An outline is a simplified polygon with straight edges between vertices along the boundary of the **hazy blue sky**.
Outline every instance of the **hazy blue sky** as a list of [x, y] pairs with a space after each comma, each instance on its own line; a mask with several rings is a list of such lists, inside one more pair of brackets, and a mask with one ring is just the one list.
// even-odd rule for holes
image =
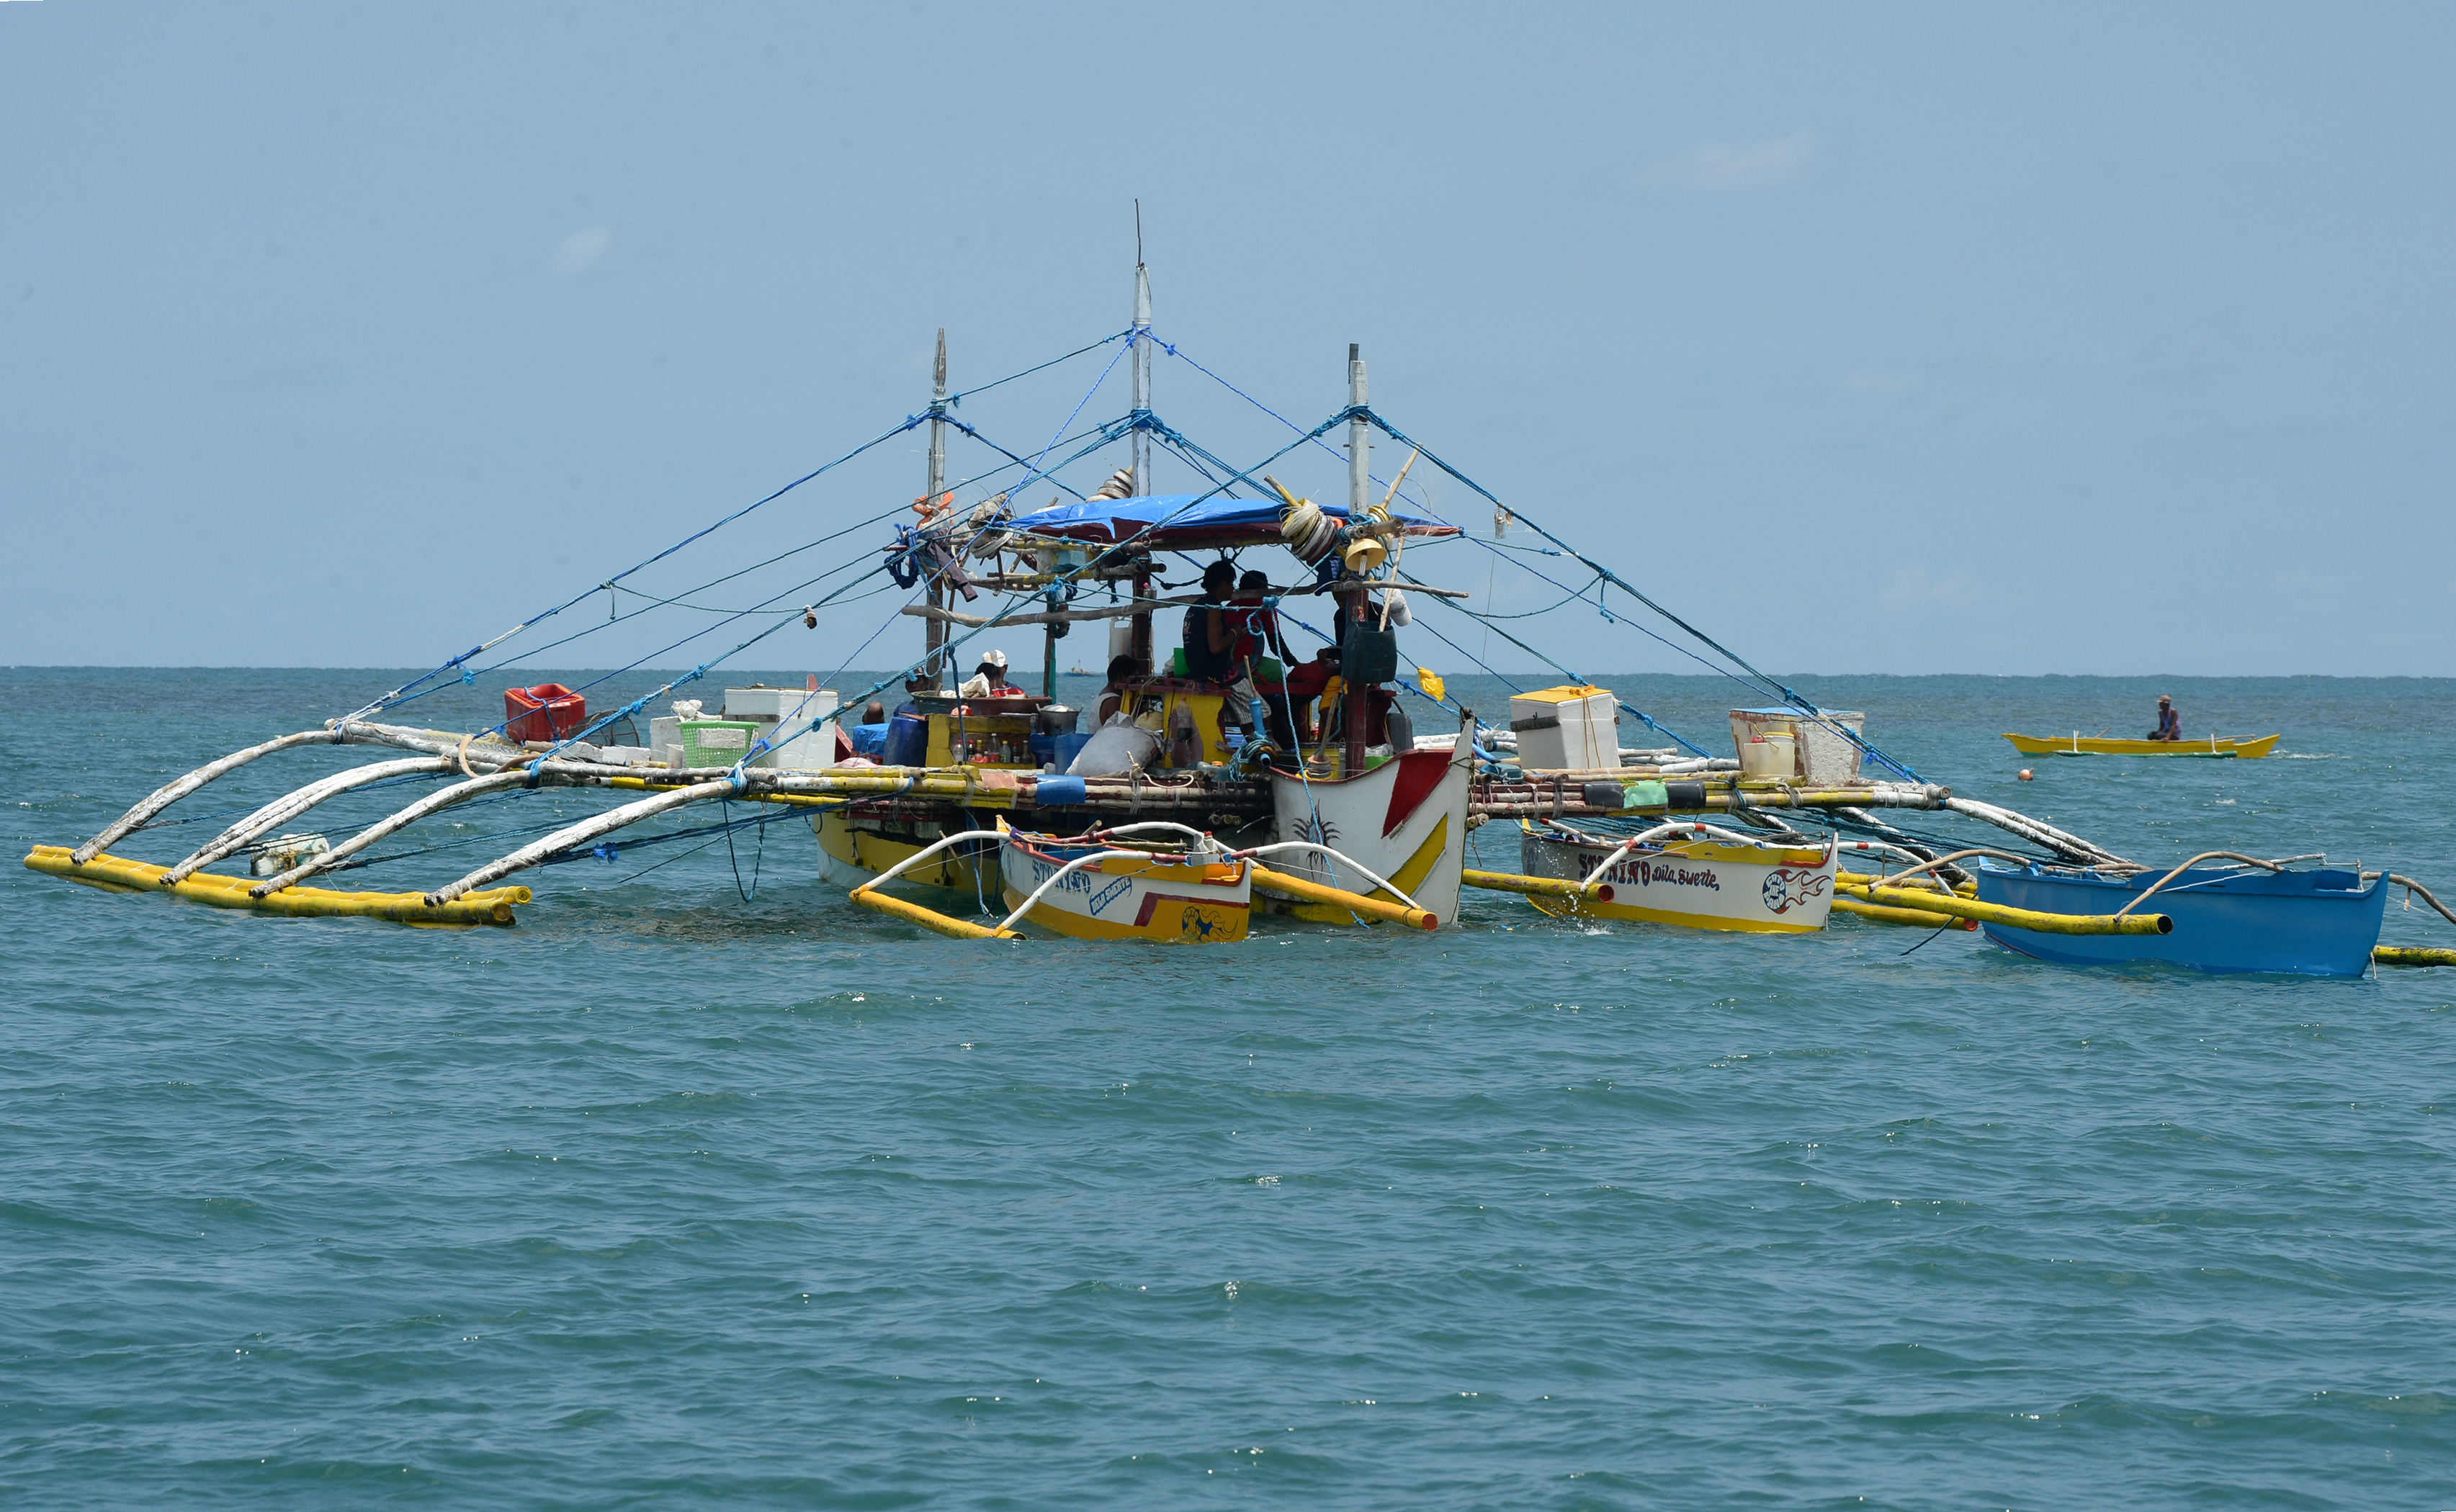
[[[2456, 673], [2450, 378], [2456, 12], [2443, 7], [1441, 7], [95, 6], [0, 3], [0, 498], [9, 524], [0, 660], [22, 663], [430, 664], [845, 450], [926, 404], [931, 333], [948, 326], [959, 388], [1058, 354], [1125, 324], [1139, 195], [1162, 334], [1283, 413], [1311, 422], [1342, 402], [1345, 344], [1363, 342], [1379, 408], [1764, 665], [1796, 671]], [[768, 508], [642, 584], [667, 595], [910, 499], [924, 480], [917, 435]], [[1272, 421], [1164, 358], [1156, 407], [1239, 461], [1278, 444]], [[1011, 446], [1037, 447], [1088, 388], [1104, 354], [965, 408]], [[1694, 669], [1649, 641], [1574, 608], [1521, 633], [1585, 670]], [[1422, 556], [1424, 574], [1523, 610], [1558, 595], [1460, 545]], [[860, 603], [767, 664], [831, 665], [897, 602]], [[1335, 496], [1340, 464], [1319, 454], [1291, 481]], [[1083, 412], [1106, 419], [1127, 408], [1122, 367]], [[1488, 532], [1490, 515], [1453, 486], [1434, 501]], [[645, 649], [625, 624], [589, 664]], [[876, 527], [795, 563], [874, 546]]]

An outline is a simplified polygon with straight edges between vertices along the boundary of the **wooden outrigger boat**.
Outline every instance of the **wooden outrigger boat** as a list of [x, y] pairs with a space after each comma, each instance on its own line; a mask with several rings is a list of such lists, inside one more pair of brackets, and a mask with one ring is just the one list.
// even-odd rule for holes
[[[38, 847], [27, 867], [83, 883], [269, 913], [507, 925], [528, 889], [498, 886], [518, 871], [784, 819], [810, 823], [821, 875], [849, 891], [852, 903], [957, 937], [1233, 942], [1249, 937], [1256, 913], [1425, 930], [1458, 923], [1464, 888], [1520, 893], [1547, 914], [1809, 934], [1832, 908], [1869, 922], [1984, 924], [2001, 942], [2064, 961], [2150, 956], [2211, 970], [2271, 969], [2249, 947], [2211, 954], [2197, 920], [2211, 909], [2325, 908], [2375, 934], [2380, 886], [2420, 884], [2363, 876], [2361, 888], [2300, 879], [2184, 877], [2173, 910], [2096, 912], [2151, 869], [2048, 823], [1933, 784], [1869, 743], [1857, 711], [1821, 710], [1441, 459], [1368, 406], [1363, 363], [1353, 347], [1346, 406], [1249, 469], [1238, 469], [1157, 419], [1150, 408], [1151, 324], [1147, 278], [1137, 267], [1135, 323], [1083, 352], [1124, 339], [1134, 407], [1046, 469], [953, 417], [942, 337], [936, 391], [927, 410], [886, 433], [929, 429], [929, 487], [919, 520], [869, 563], [918, 599], [898, 611], [926, 621], [925, 652], [846, 700], [809, 676], [806, 687], [726, 687], [711, 715], [703, 699], [650, 706], [793, 625], [817, 629], [820, 603], [795, 606], [809, 582], [780, 588], [748, 610], [651, 593], [634, 575], [886, 439], [886, 435], [347, 712], [219, 757], [154, 790], [73, 849]], [[1408, 601], [1485, 618], [1399, 561], [1410, 546], [1466, 535], [1400, 494], [1420, 459], [1496, 508], [1494, 532], [1521, 523], [1596, 574], [1592, 606], [1605, 589], [1664, 616], [1721, 668], [1779, 705], [1731, 710], [1736, 760], [1688, 742], [1579, 673], [1554, 663], [1562, 686], [1519, 692], [1506, 722], [1479, 723], [1438, 678], [1398, 657]], [[615, 673], [505, 691], [505, 722], [478, 730], [401, 722], [415, 701], [532, 657], [537, 637], [509, 644], [551, 621], [555, 648], [629, 620], [629, 613], [576, 631], [563, 614], [600, 591], [637, 595], [660, 612], [748, 620], [733, 647], [613, 708], [587, 703]], [[1244, 647], [1223, 660], [1217, 643], [1180, 667], [1155, 644], [1154, 615], [1198, 602], [1164, 596], [1171, 561], [1283, 548], [1303, 569], [1254, 599], [1239, 597], [1245, 636], [1260, 636], [1253, 616], [1325, 615], [1338, 624], [1306, 666], [1263, 673], [1269, 658]], [[445, 848], [371, 854], [387, 838], [472, 803], [587, 789], [612, 801], [501, 833], [522, 842], [455, 879], [415, 893], [347, 893], [300, 885]], [[384, 746], [381, 756], [281, 792], [166, 867], [110, 850], [208, 785], [276, 753], [323, 746]], [[1893, 827], [1889, 809], [1961, 816], [2013, 835], [2035, 853], [1989, 852], [2017, 872], [1915, 876], [1964, 855]], [[1075, 628], [1109, 629], [1109, 691], [1117, 714], [1099, 731], [1056, 702], [1057, 641]], [[964, 645], [995, 626], [1042, 630], [1041, 688], [957, 686]], [[2007, 736], [2025, 754], [2267, 756], [2279, 738], [2178, 742]], [[1344, 504], [1297, 499], [1261, 469], [1344, 428]], [[1062, 468], [1123, 442], [1127, 465], [1092, 492], [1017, 516], [1007, 501], [1027, 485], [1054, 482]], [[433, 786], [346, 836], [298, 828], [331, 802], [399, 783]], [[1520, 821], [1519, 873], [1469, 867], [1469, 829], [1496, 818]], [[1006, 460], [951, 486], [945, 469], [947, 430], [979, 439]], [[1153, 490], [1155, 441], [1164, 442], [1211, 485], [1183, 495]], [[1397, 704], [1402, 692], [1438, 705], [1459, 731], [1417, 742]], [[2343, 972], [2363, 943], [2332, 924], [2325, 948], [2286, 969]], [[1377, 505], [1369, 476], [1371, 432], [1410, 452]], [[1860, 875], [1836, 869], [1840, 848], [1910, 864], [1902, 873]], [[903, 699], [885, 721], [846, 726], [840, 718], [875, 695]], [[1632, 750], [1619, 745], [1624, 712], [1673, 744]], [[957, 509], [955, 494], [1022, 467], [1022, 482]], [[636, 828], [696, 806], [714, 825]], [[2371, 958], [2434, 965], [2456, 954], [2403, 950]], [[2258, 945], [2266, 926], [2230, 924], [2236, 941]]]
[[1704, 930], [1770, 933], [1811, 933], [1824, 929], [1833, 900], [1837, 849], [1834, 842], [1810, 847], [1694, 823], [1659, 824], [1627, 836], [1602, 835], [1554, 822], [1521, 822], [1522, 868], [1529, 876], [1577, 884], [1578, 891], [1565, 895], [1528, 894], [1534, 908], [1555, 915], [1666, 924]]
[[2255, 759], [2267, 756], [2282, 737], [2279, 733], [2249, 740], [2211, 736], [2204, 740], [2160, 741], [2084, 737], [2074, 731], [2069, 737], [2038, 737], [2007, 732], [2002, 735], [2023, 755], [2108, 755]]

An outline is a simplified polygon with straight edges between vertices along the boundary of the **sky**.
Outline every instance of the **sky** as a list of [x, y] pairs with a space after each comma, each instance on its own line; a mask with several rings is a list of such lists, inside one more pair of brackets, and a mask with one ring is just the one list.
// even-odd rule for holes
[[[432, 666], [890, 431], [924, 406], [940, 326], [959, 391], [1115, 335], [1129, 319], [1137, 199], [1160, 336], [1154, 409], [1241, 467], [1291, 436], [1262, 406], [1309, 426], [1344, 403], [1346, 345], [1361, 343], [1377, 410], [1510, 504], [1759, 665], [1780, 672], [2456, 675], [2451, 518], [2456, 13], [2444, 7], [909, 6], [119, 6], [10, 0], [0, 16], [0, 655], [5, 664]], [[730, 611], [876, 556], [893, 512], [924, 488], [923, 440], [904, 432], [624, 582]], [[1115, 344], [967, 402], [963, 418], [1020, 455], [1130, 406]], [[1518, 525], [1498, 551], [1465, 541], [1411, 552], [1409, 566], [1499, 614], [1538, 611], [1587, 579]], [[1578, 672], [1698, 670], [1614, 590], [1507, 628]], [[917, 637], [891, 594], [835, 603], [747, 664], [891, 665]], [[668, 608], [542, 655], [550, 664], [690, 664], [747, 623]], [[1488, 540], [1492, 507], [1423, 465], [1426, 503]], [[1309, 447], [1273, 470], [1303, 493], [1342, 498], [1343, 463]], [[505, 646], [513, 656], [609, 613], [603, 592]], [[1504, 671], [1537, 660], [1455, 619], [1446, 628]], [[759, 576], [706, 586], [741, 565], [859, 526]], [[1121, 455], [1059, 474], [1086, 491]], [[959, 439], [957, 480], [997, 459]], [[1201, 486], [1164, 461], [1161, 488]]]

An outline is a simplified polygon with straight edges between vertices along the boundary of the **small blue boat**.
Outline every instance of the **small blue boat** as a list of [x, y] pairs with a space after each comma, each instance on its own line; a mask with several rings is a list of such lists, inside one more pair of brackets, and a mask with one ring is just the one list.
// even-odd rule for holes
[[2155, 886], [2155, 895], [2135, 911], [2166, 913], [2175, 926], [2166, 935], [2059, 935], [1986, 923], [1985, 935], [2007, 950], [2046, 961], [2081, 965], [2156, 962], [2217, 973], [2271, 972], [2354, 978], [2367, 971], [2383, 922], [2385, 878], [2335, 868], [2273, 872], [2220, 868], [2196, 868], [2172, 875], [2155, 869], [2128, 878], [2105, 877], [2094, 871], [2013, 868], [1982, 863], [1975, 872], [1979, 900], [2035, 911], [2077, 915], [2112, 914]]

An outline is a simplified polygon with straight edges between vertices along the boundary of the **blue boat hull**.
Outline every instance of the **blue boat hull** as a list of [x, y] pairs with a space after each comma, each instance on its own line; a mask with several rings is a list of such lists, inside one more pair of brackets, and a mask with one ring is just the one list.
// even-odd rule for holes
[[[2055, 935], [1988, 923], [1983, 932], [2001, 947], [2042, 960], [2064, 964], [2096, 965], [2156, 962], [2214, 973], [2274, 972], [2351, 978], [2365, 973], [2380, 931], [2386, 894], [2384, 877], [2364, 885], [2357, 873], [2333, 869], [2278, 874], [2200, 869], [2175, 877], [2135, 912], [2164, 912], [2175, 921], [2171, 935]], [[2129, 881], [1981, 868], [1975, 874], [1980, 901], [2037, 911], [2077, 915], [2113, 914], [2165, 873], [2152, 870]]]

